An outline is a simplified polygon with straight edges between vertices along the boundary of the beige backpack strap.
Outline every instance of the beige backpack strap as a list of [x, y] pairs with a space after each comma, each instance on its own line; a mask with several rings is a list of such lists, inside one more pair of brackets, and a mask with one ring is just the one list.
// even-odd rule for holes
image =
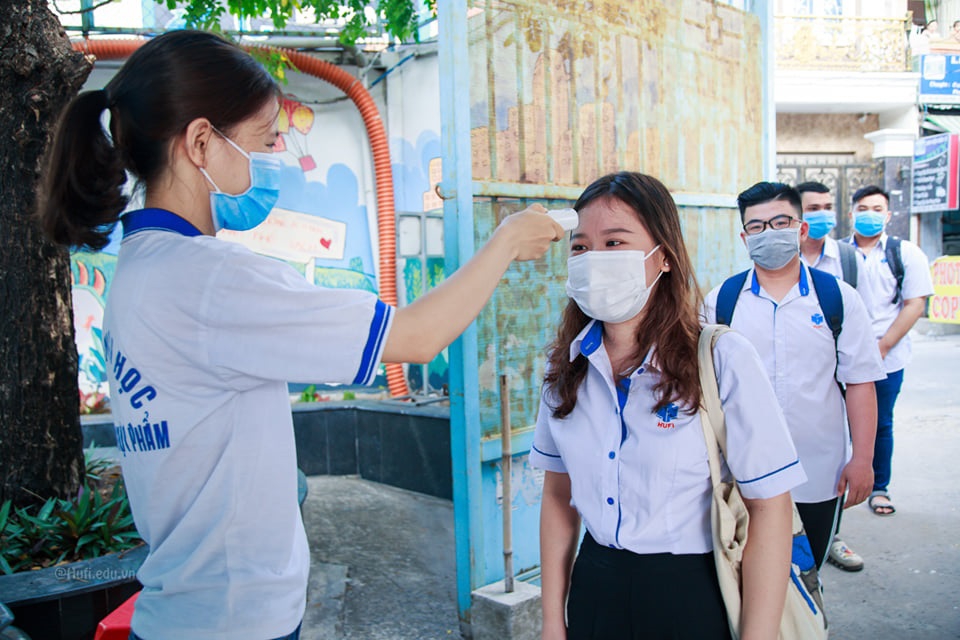
[[702, 328], [698, 344], [698, 357], [701, 392], [701, 421], [707, 446], [712, 481], [715, 487], [721, 482], [721, 476], [718, 450], [726, 452], [726, 427], [719, 392], [714, 363], [713, 352], [717, 338], [731, 329], [725, 325], [711, 324]]

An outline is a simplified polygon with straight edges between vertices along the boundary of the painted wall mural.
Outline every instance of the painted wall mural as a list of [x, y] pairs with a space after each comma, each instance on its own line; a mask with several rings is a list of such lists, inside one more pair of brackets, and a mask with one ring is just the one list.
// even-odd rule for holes
[[[280, 138], [275, 150], [284, 162], [280, 200], [265, 223], [248, 232], [221, 231], [220, 239], [243, 244], [255, 252], [287, 262], [313, 284], [328, 287], [377, 291], [376, 228], [370, 224], [370, 212], [376, 205], [364, 164], [355, 160], [369, 152], [361, 124], [354, 130], [341, 131], [342, 138], [331, 142], [330, 128], [339, 129], [340, 113], [327, 118], [326, 106], [288, 97], [283, 102], [279, 117]], [[85, 412], [109, 410], [102, 338], [103, 313], [117, 259], [121, 235], [119, 225], [108, 245], [101, 253], [75, 252], [71, 256], [75, 332], [80, 365], [78, 380], [81, 402]], [[400, 137], [390, 140], [399, 161], [393, 163], [397, 211], [421, 212], [439, 208], [432, 186], [438, 182], [440, 146], [435, 119], [416, 129], [413, 142]], [[398, 268], [403, 282], [400, 303], [405, 305], [444, 279], [441, 233], [436, 251], [437, 238], [431, 240], [432, 253], [421, 258], [398, 257]], [[426, 367], [430, 388], [441, 389], [447, 382], [448, 366], [445, 352]], [[418, 367], [408, 371], [412, 389], [420, 389], [423, 373]], [[386, 388], [382, 373], [372, 386]], [[296, 393], [302, 385], [293, 385], [291, 390]], [[434, 100], [427, 91], [423, 99]], [[335, 161], [347, 156], [348, 162]]]
[[94, 413], [106, 410], [108, 406], [108, 394], [106, 380], [106, 364], [102, 340], [103, 313], [107, 292], [116, 266], [116, 254], [77, 252], [72, 255], [71, 265], [72, 299], [74, 318], [75, 340], [78, 352], [78, 386], [82, 413]]

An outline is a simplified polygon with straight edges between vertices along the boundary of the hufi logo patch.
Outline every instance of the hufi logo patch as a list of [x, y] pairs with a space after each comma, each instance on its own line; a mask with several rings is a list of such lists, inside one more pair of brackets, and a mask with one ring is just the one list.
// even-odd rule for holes
[[811, 320], [814, 328], [822, 328], [824, 323], [824, 317], [819, 313], [815, 313], [811, 316]]
[[655, 413], [660, 419], [657, 426], [662, 429], [671, 429], [676, 426], [674, 421], [678, 415], [679, 409], [677, 405], [673, 403], [670, 403]]

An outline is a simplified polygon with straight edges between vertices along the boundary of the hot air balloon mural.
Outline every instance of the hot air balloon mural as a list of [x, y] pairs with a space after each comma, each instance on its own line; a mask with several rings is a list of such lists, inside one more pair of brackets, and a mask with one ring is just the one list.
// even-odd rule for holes
[[277, 152], [286, 151], [294, 155], [297, 159], [303, 172], [308, 172], [316, 168], [316, 164], [307, 147], [307, 135], [314, 123], [314, 111], [310, 108], [297, 101], [285, 97], [279, 115], [279, 129], [280, 135], [274, 148]]

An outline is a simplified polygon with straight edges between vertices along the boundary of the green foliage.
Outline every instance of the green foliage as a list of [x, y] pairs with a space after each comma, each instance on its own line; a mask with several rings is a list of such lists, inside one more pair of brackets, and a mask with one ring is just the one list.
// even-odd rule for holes
[[[300, 402], [323, 402], [331, 400], [331, 396], [322, 394], [317, 390], [316, 385], [311, 384], [302, 391], [297, 401]], [[352, 391], [344, 391], [342, 397], [343, 400], [356, 400], [356, 394]]]
[[285, 85], [289, 82], [286, 73], [288, 69], [293, 70], [297, 70], [295, 66], [284, 52], [275, 49], [259, 48], [254, 47], [248, 50], [249, 54], [255, 59], [262, 64], [267, 71], [275, 78]]
[[328, 401], [330, 398], [319, 393], [316, 388], [316, 385], [311, 384], [302, 391], [299, 400], [301, 402], [319, 402]]
[[109, 495], [103, 495], [101, 476], [110, 466], [101, 459], [94, 460], [87, 458], [84, 483], [75, 499], [48, 498], [42, 505], [14, 508], [10, 499], [0, 505], [0, 572], [10, 574], [15, 572], [97, 557], [137, 546], [141, 541], [135, 528], [127, 497], [121, 479], [117, 478]]
[[[402, 42], [418, 38], [416, 0], [379, 0], [374, 10], [367, 11], [371, 4], [363, 0], [226, 0], [225, 6], [218, 0], [166, 0], [167, 7], [173, 10], [179, 3], [184, 10], [187, 27], [216, 30], [219, 22], [225, 13], [241, 18], [269, 17], [277, 29], [283, 29], [297, 10], [312, 10], [318, 21], [330, 19], [346, 21], [340, 33], [340, 41], [346, 45], [353, 44], [365, 35], [368, 27], [379, 21], [390, 35]], [[435, 0], [426, 0], [425, 5], [435, 14]]]

